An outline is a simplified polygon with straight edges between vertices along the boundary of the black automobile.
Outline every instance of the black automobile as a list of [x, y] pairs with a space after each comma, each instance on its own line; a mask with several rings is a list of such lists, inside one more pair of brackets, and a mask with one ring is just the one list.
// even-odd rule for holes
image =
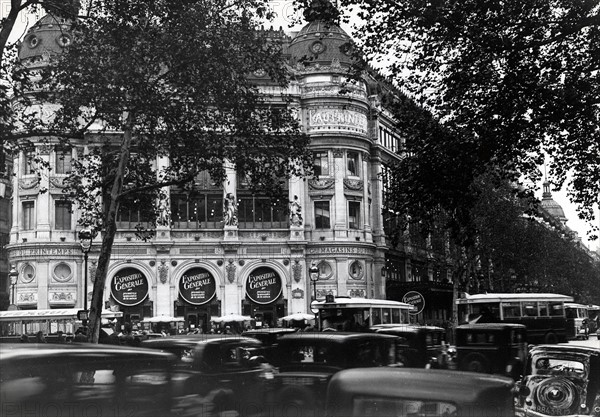
[[328, 381], [334, 374], [344, 369], [395, 365], [395, 336], [372, 333], [316, 332], [308, 332], [281, 336], [277, 349], [280, 360], [279, 372], [275, 376], [275, 416], [310, 416], [323, 412]]
[[242, 415], [258, 414], [263, 408], [273, 380], [273, 371], [262, 355], [262, 343], [256, 339], [232, 335], [207, 334], [164, 337], [142, 341], [141, 347], [173, 353], [178, 359], [174, 376], [174, 388], [177, 395], [199, 395], [203, 398], [208, 398], [211, 408], [220, 412], [233, 410]]
[[0, 416], [82, 416], [91, 415], [115, 417], [120, 416], [143, 417], [172, 416], [177, 406], [172, 391], [172, 368], [176, 358], [172, 354], [130, 347], [89, 344], [0, 344]]
[[241, 336], [255, 338], [262, 342], [263, 346], [263, 354], [268, 362], [275, 366], [279, 366], [280, 361], [277, 356], [277, 348], [280, 337], [289, 334], [293, 334], [299, 330], [296, 328], [263, 328], [243, 331]]
[[450, 416], [455, 417], [514, 417], [514, 381], [505, 377], [446, 370], [394, 368], [346, 369], [333, 376], [328, 387], [326, 413], [327, 417], [346, 417], [350, 416], [373, 417], [419, 416], [434, 417]]
[[448, 356], [446, 340], [446, 332], [444, 328], [433, 326], [407, 325], [399, 325], [391, 326], [388, 325], [384, 326], [374, 326], [370, 329], [377, 333], [390, 334], [398, 337], [396, 344], [396, 354], [397, 362], [402, 364], [406, 367], [410, 367], [423, 368], [427, 367], [444, 369], [448, 367]]
[[524, 376], [518, 384], [519, 388], [519, 394], [518, 408], [525, 416], [567, 416], [582, 415], [600, 417], [600, 348], [570, 345], [539, 345], [532, 348], [528, 356]]
[[456, 361], [458, 370], [485, 373], [494, 373], [508, 376], [516, 380], [522, 375], [528, 349], [526, 338], [526, 326], [518, 324], [494, 323], [460, 325], [456, 329]]

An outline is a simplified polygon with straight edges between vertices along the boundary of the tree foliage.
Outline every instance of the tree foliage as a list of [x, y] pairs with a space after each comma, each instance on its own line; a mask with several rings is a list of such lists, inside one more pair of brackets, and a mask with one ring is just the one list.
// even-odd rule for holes
[[489, 170], [496, 170], [509, 180], [529, 179], [533, 183], [540, 183], [540, 168], [548, 155], [550, 180], [557, 189], [570, 177], [570, 199], [577, 204], [580, 218], [592, 221], [600, 199], [600, 5], [597, 0], [527, 0], [515, 2], [447, 1], [342, 0], [341, 4], [358, 6], [361, 21], [355, 35], [359, 40], [367, 57], [379, 60], [393, 81], [412, 100], [394, 100], [395, 111], [407, 136], [407, 156], [399, 163], [396, 178], [399, 182], [394, 206], [399, 215], [419, 219], [440, 208], [451, 214], [459, 236], [473, 226], [473, 217], [469, 211], [474, 199], [468, 188], [478, 176]]
[[257, 30], [261, 21], [271, 17], [267, 2], [250, 0], [231, 2], [226, 0], [173, 2], [168, 0], [110, 1], [97, 2], [85, 19], [73, 21], [73, 42], [54, 62], [41, 72], [36, 90], [46, 92], [34, 94], [32, 99], [44, 107], [52, 106], [52, 118], [37, 117], [37, 126], [27, 126], [26, 134], [46, 137], [61, 149], [77, 149], [78, 158], [65, 182], [64, 193], [75, 201], [82, 215], [80, 223], [102, 232], [102, 244], [95, 280], [90, 314], [93, 340], [97, 340], [106, 274], [116, 230], [116, 217], [121, 206], [127, 202], [157, 217], [161, 208], [151, 205], [165, 196], [165, 187], [174, 186], [188, 193], [194, 192], [196, 176], [207, 170], [215, 182], [225, 181], [225, 166], [234, 167], [247, 177], [255, 190], [280, 195], [283, 185], [291, 175], [301, 175], [310, 168], [311, 159], [307, 149], [308, 137], [301, 133], [297, 119], [284, 95], [269, 97], [262, 93], [248, 75], [260, 68], [268, 73], [274, 86], [287, 86], [288, 78], [280, 45], [269, 38], [268, 32]]

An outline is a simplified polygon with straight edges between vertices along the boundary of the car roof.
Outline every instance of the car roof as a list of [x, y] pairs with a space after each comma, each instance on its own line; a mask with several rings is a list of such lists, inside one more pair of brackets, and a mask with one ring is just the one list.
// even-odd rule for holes
[[63, 344], [40, 344], [30, 343], [24, 344], [21, 343], [17, 344], [0, 344], [0, 361], [7, 364], [18, 360], [33, 361], [38, 363], [45, 360], [54, 362], [59, 359], [72, 360], [92, 361], [97, 360], [102, 361], [110, 358], [117, 359], [126, 357], [129, 360], [144, 360], [149, 359], [170, 361], [175, 359], [173, 354], [135, 347], [110, 345], [87, 343]]
[[600, 356], [600, 347], [596, 347], [577, 345], [570, 344], [566, 345], [537, 345], [531, 348], [530, 353], [532, 355], [542, 353], [556, 353], [558, 354], [562, 353], [579, 354]]
[[280, 342], [284, 342], [296, 340], [304, 340], [317, 341], [321, 340], [326, 341], [340, 342], [355, 340], [382, 339], [396, 339], [396, 336], [389, 335], [378, 333], [364, 333], [342, 332], [337, 332], [300, 332], [284, 335], [280, 338]]
[[299, 330], [296, 328], [266, 328], [262, 329], [255, 329], [247, 330], [242, 333], [242, 335], [263, 334], [282, 334], [295, 333]]
[[457, 329], [477, 329], [481, 330], [490, 329], [496, 329], [496, 330], [509, 328], [516, 329], [526, 330], [526, 326], [521, 324], [507, 323], [474, 323], [472, 324], [465, 324], [457, 326]]
[[380, 327], [379, 325], [372, 326], [370, 329], [376, 331], [385, 331], [389, 330], [407, 332], [418, 332], [419, 330], [440, 331], [445, 331], [445, 329], [440, 327], [434, 326], [411, 325], [405, 324], [398, 324], [396, 325], [385, 325]]
[[[488, 390], [497, 390], [498, 388], [511, 389], [514, 384], [513, 380], [503, 376], [448, 370], [378, 367], [376, 368], [357, 368], [339, 371], [332, 379], [330, 383], [330, 394], [333, 390], [332, 387], [366, 396], [372, 395], [378, 397], [400, 397], [415, 399], [434, 399], [439, 401], [458, 402], [478, 402], [479, 393]], [[431, 395], [435, 391], [435, 396]]]
[[261, 346], [261, 342], [253, 338], [234, 335], [210, 334], [199, 334], [195, 335], [186, 335], [165, 337], [154, 339], [145, 340], [141, 342], [141, 346], [156, 349], [161, 348], [184, 347], [192, 347], [201, 344], [211, 344], [232, 343], [236, 342]]

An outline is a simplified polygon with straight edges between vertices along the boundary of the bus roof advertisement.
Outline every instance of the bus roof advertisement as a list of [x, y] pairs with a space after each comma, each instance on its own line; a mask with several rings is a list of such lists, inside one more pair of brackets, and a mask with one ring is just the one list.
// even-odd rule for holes
[[424, 310], [425, 304], [425, 300], [422, 294], [416, 291], [409, 291], [402, 297], [402, 302], [415, 306], [417, 310], [410, 311], [409, 314], [416, 315], [420, 313]]
[[282, 291], [282, 282], [278, 273], [270, 267], [259, 267], [250, 274], [246, 282], [246, 295], [254, 302], [260, 304], [268, 304], [276, 300], [280, 295]]
[[144, 301], [148, 295], [149, 287], [148, 281], [144, 274], [135, 268], [130, 267], [118, 271], [113, 278], [111, 284], [111, 293], [114, 299], [120, 304], [126, 306], [134, 306]]
[[188, 270], [181, 278], [179, 282], [179, 292], [182, 298], [188, 303], [196, 305], [201, 305], [210, 301], [216, 295], [216, 280], [210, 272], [204, 268], [196, 267]]

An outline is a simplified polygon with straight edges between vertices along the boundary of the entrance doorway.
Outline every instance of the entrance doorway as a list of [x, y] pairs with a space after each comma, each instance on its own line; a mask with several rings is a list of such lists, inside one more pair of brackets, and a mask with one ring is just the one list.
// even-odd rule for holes
[[277, 327], [277, 322], [279, 318], [284, 317], [287, 313], [287, 304], [285, 298], [280, 298], [272, 303], [264, 305], [252, 302], [246, 299], [242, 301], [242, 310], [243, 314], [252, 317], [255, 321], [256, 327]]

